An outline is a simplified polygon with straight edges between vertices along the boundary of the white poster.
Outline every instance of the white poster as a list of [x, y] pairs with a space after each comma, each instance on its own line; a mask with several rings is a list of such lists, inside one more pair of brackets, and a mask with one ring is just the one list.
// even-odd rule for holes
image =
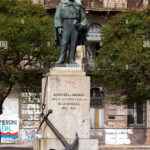
[[3, 113], [4, 114], [0, 115], [0, 135], [1, 143], [16, 143], [18, 141], [19, 135], [18, 137], [19, 127], [19, 103], [18, 99], [6, 99], [3, 106]]

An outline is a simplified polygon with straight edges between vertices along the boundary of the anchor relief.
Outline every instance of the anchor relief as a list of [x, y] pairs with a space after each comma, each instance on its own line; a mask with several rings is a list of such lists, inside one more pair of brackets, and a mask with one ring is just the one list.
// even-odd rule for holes
[[79, 140], [77, 132], [76, 134], [76, 138], [72, 144], [69, 144], [62, 134], [58, 131], [48, 118], [49, 114], [53, 113], [52, 112], [51, 108], [45, 116], [44, 112], [41, 113], [42, 120], [39, 127], [38, 132], [44, 122], [46, 122], [46, 123], [54, 133], [56, 136], [61, 142], [64, 146], [66, 148], [63, 150], [75, 150], [75, 148], [76, 148], [78, 144], [78, 138]]

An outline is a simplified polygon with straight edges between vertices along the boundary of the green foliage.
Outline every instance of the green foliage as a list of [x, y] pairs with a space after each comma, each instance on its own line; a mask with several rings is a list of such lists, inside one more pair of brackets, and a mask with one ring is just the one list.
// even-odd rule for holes
[[119, 103], [125, 103], [142, 102], [150, 99], [150, 44], [146, 46], [145, 41], [148, 41], [150, 38], [150, 6], [146, 9], [142, 10], [133, 10], [120, 13], [115, 16], [103, 27], [102, 32], [102, 36], [103, 34], [102, 40], [103, 46], [99, 51], [99, 55], [96, 61], [96, 74], [99, 75], [99, 80], [101, 81], [102, 85], [106, 87], [110, 90], [115, 91], [112, 99]]
[[[58, 54], [58, 49], [56, 49], [54, 45], [53, 32], [54, 32], [53, 21], [46, 12], [43, 6], [38, 4], [33, 4], [31, 0], [0, 0], [0, 41], [8, 41], [8, 49], [5, 48], [0, 45], [0, 102], [1, 105], [10, 92], [12, 87], [16, 84], [28, 83], [28, 88], [32, 85], [32, 89], [38, 89], [41, 81], [41, 74], [49, 69], [52, 63], [55, 62]], [[28, 79], [27, 74], [30, 75], [29, 80]], [[40, 78], [38, 77], [40, 72]], [[30, 81], [32, 76], [32, 82]]]

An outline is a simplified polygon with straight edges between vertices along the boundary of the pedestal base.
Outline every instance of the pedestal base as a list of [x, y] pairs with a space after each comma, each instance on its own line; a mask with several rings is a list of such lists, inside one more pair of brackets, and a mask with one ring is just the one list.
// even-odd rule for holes
[[[52, 109], [53, 113], [50, 114], [47, 119], [53, 124], [53, 128], [49, 123], [49, 127], [46, 123], [43, 124], [41, 129], [43, 138], [35, 141], [34, 150], [64, 150], [65, 148], [64, 146], [56, 136], [56, 129], [64, 138], [71, 146], [76, 138], [76, 135], [78, 135], [79, 141], [76, 150], [98, 150], [98, 140], [90, 139], [90, 77], [86, 76], [86, 74], [80, 66], [73, 67], [71, 66], [65, 67], [53, 67], [47, 75], [47, 78], [43, 78], [42, 83], [42, 97], [44, 97], [44, 93], [46, 93], [45, 98], [46, 107], [45, 110], [45, 116], [49, 109]], [[47, 80], [47, 88], [44, 87]]]
[[[34, 150], [63, 150], [66, 148], [60, 143], [59, 139], [36, 139], [34, 145]], [[77, 145], [76, 150], [98, 150], [98, 140], [96, 139], [80, 139], [79, 142], [78, 147]], [[74, 141], [70, 139], [66, 141], [70, 142], [68, 143], [70, 144]]]

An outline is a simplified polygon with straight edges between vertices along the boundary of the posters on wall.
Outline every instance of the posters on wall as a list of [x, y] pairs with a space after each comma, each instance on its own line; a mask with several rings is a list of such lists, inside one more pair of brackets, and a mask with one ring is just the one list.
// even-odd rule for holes
[[0, 115], [0, 137], [1, 143], [17, 143], [19, 138], [19, 103], [18, 99], [6, 99], [3, 105], [3, 113], [4, 114]]

